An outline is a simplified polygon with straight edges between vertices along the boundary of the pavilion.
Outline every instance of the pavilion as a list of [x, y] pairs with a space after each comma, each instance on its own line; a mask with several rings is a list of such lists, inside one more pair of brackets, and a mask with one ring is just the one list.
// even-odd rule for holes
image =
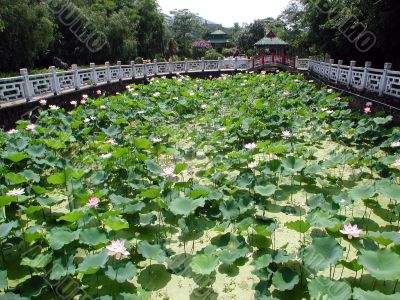
[[259, 51], [264, 53], [265, 54], [285, 55], [287, 50], [289, 46], [289, 44], [276, 36], [274, 32], [270, 31], [266, 36], [254, 44], [254, 45]]
[[227, 35], [224, 31], [220, 30], [216, 30], [210, 34], [210, 38], [209, 42], [212, 46], [212, 47], [218, 51], [221, 51], [222, 49], [227, 47], [229, 43], [229, 40], [227, 39]]

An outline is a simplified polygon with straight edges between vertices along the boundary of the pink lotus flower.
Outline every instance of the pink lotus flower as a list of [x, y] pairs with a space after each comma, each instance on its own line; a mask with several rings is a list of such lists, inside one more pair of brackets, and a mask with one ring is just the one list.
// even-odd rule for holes
[[36, 128], [36, 125], [34, 124], [30, 124], [26, 126], [26, 129], [32, 131]]
[[87, 206], [93, 208], [91, 207], [97, 208], [100, 202], [100, 201], [97, 197], [93, 197], [89, 199]]
[[120, 260], [122, 257], [123, 256], [129, 256], [129, 252], [126, 249], [124, 240], [113, 240], [115, 241], [111, 241], [111, 244], [105, 247], [108, 251], [108, 256], [114, 256], [116, 260]]
[[369, 107], [365, 107], [364, 109], [364, 113], [368, 114], [372, 112], [371, 108]]
[[111, 145], [117, 145], [117, 142], [113, 139], [111, 138], [107, 140], [107, 143]]
[[350, 240], [354, 237], [358, 238], [359, 237], [362, 230], [357, 227], [359, 226], [355, 225], [347, 224], [349, 225], [344, 225], [344, 228], [340, 230], [341, 233], [348, 236], [348, 240], [349, 238]]
[[169, 166], [165, 168], [164, 167], [162, 174], [160, 175], [165, 176], [174, 176], [175, 166]]
[[101, 95], [102, 93], [102, 91], [101, 90], [97, 90], [96, 93], [97, 95]]
[[400, 168], [400, 158], [398, 159], [394, 162], [393, 166], [397, 168]]
[[86, 100], [83, 99], [79, 102], [83, 105], [86, 104]]
[[290, 131], [286, 130], [284, 132], [283, 130], [281, 136], [285, 138], [288, 138], [292, 136], [292, 133]]

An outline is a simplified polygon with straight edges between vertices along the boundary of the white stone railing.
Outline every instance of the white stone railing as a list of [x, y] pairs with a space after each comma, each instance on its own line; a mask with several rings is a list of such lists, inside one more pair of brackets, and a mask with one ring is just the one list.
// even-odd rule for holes
[[371, 62], [366, 62], [364, 67], [356, 67], [356, 61], [351, 61], [350, 66], [343, 65], [343, 61], [339, 60], [335, 65], [334, 60], [327, 62], [309, 59], [309, 72], [334, 83], [344, 85], [350, 88], [354, 88], [360, 91], [365, 91], [377, 93], [381, 96], [386, 95], [398, 98], [400, 98], [400, 71], [391, 71], [391, 63], [386, 63], [383, 69], [379, 69], [371, 68]]
[[160, 75], [200, 73], [206, 72], [243, 71], [251, 68], [251, 59], [243, 58], [236, 58], [236, 59], [200, 60], [188, 60], [176, 62], [157, 62], [156, 60], [152, 63], [136, 64], [132, 61], [130, 65], [123, 65], [119, 61], [116, 66], [111, 66], [107, 61], [104, 66], [96, 67], [95, 64], [90, 64], [90, 67], [85, 69], [78, 69], [77, 65], [73, 65], [71, 70], [61, 72], [57, 72], [55, 67], [50, 67], [50, 72], [45, 74], [29, 75], [27, 69], [21, 69], [21, 76], [9, 78], [0, 78], [0, 103], [6, 103], [15, 102], [19, 100], [34, 100], [67, 93], [113, 82], [133, 80]]

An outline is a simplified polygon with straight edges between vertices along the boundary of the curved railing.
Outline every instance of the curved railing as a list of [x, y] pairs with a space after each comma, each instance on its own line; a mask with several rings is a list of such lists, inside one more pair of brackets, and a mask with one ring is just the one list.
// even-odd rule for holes
[[359, 91], [363, 91], [376, 93], [380, 96], [385, 95], [400, 98], [400, 72], [391, 70], [391, 63], [386, 63], [382, 69], [371, 68], [371, 62], [366, 62], [364, 67], [357, 67], [355, 61], [351, 61], [350, 66], [343, 65], [343, 61], [339, 60], [335, 65], [334, 59], [327, 62], [310, 59], [309, 64], [309, 72], [333, 83], [343, 85], [349, 88], [353, 88]]
[[251, 60], [246, 58], [234, 58], [236, 59], [200, 60], [189, 60], [174, 62], [158, 62], [139, 64], [132, 62], [128, 65], [122, 65], [120, 61], [112, 67], [107, 61], [104, 66], [96, 66], [90, 63], [90, 67], [85, 69], [78, 69], [77, 65], [73, 65], [71, 70], [61, 72], [57, 72], [55, 67], [50, 67], [50, 72], [45, 74], [29, 75], [27, 69], [21, 69], [21, 76], [9, 78], [0, 78], [0, 103], [7, 103], [14, 102], [18, 100], [32, 100], [66, 93], [91, 87], [119, 81], [125, 81], [160, 75], [161, 76], [173, 74], [234, 71], [243, 71], [251, 68]]

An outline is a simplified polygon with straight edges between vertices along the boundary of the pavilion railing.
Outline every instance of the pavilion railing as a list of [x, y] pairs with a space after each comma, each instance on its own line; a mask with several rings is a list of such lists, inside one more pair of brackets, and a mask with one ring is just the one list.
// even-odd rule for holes
[[400, 98], [400, 72], [391, 70], [392, 64], [388, 63], [385, 64], [383, 69], [371, 68], [371, 62], [366, 62], [364, 67], [357, 67], [355, 61], [351, 61], [349, 66], [343, 65], [343, 61], [339, 60], [336, 64], [334, 60], [327, 62], [310, 59], [309, 62], [309, 72], [333, 83], [347, 86], [349, 88], [353, 88], [359, 91], [365, 91], [379, 94], [380, 97], [385, 95]]
[[251, 60], [247, 58], [223, 59], [219, 58], [218, 60], [189, 60], [174, 62], [157, 62], [155, 59], [152, 63], [136, 64], [132, 62], [128, 65], [124, 65], [119, 62], [112, 67], [107, 61], [104, 66], [100, 66], [96, 67], [95, 64], [90, 64], [90, 68], [78, 69], [77, 65], [72, 65], [71, 70], [59, 72], [56, 71], [55, 67], [50, 67], [50, 72], [45, 74], [29, 75], [27, 69], [20, 69], [20, 76], [8, 78], [0, 78], [0, 103], [7, 103], [19, 100], [30, 100], [48, 97], [49, 96], [63, 94], [70, 92], [113, 82], [133, 80], [160, 75], [200, 73], [207, 72], [243, 71], [251, 69]]

